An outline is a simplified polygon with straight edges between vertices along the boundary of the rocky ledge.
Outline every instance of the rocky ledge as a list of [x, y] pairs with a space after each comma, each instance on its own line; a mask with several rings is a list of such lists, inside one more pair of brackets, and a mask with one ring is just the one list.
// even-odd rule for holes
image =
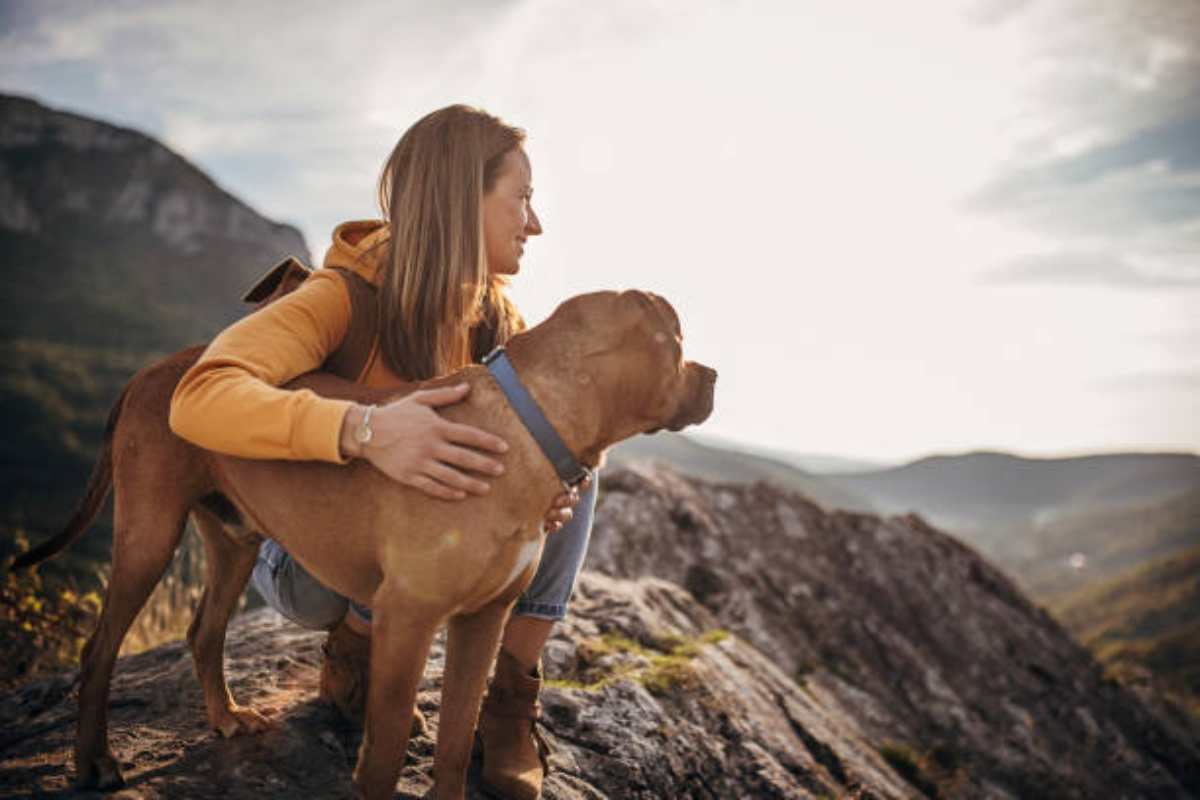
[[[554, 750], [546, 800], [593, 798], [854, 796], [866, 798], [905, 798], [915, 791], [867, 740], [835, 698], [818, 687], [802, 689], [750, 644], [720, 628], [715, 618], [680, 587], [660, 580], [623, 581], [587, 572], [581, 578], [571, 618], [557, 630], [547, 652], [542, 727]], [[201, 697], [186, 647], [179, 641], [121, 661], [113, 683], [110, 726], [113, 747], [123, 762], [128, 785], [118, 798], [347, 797], [360, 735], [315, 698], [323, 634], [301, 630], [266, 608], [236, 618], [229, 631], [227, 669], [233, 694], [272, 716], [276, 729], [264, 734], [225, 740], [207, 730]], [[4, 700], [0, 713], [5, 723], [0, 748], [0, 797], [68, 793], [76, 710], [68, 676], [31, 683]], [[427, 666], [418, 701], [429, 721], [428, 732], [412, 740], [398, 792], [401, 797], [420, 798], [430, 788], [443, 655], [440, 637]]]

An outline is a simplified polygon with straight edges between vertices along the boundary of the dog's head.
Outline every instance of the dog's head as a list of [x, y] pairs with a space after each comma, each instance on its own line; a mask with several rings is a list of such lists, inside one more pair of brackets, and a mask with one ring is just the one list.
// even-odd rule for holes
[[595, 389], [617, 414], [607, 445], [637, 433], [667, 429], [675, 431], [704, 421], [712, 413], [717, 372], [708, 366], [684, 359], [679, 318], [670, 304], [657, 294], [636, 290], [581, 295], [565, 302], [553, 316], [562, 318], [561, 330], [571, 329], [572, 349], [593, 381]]
[[651, 363], [650, 367], [660, 378], [657, 388], [650, 396], [649, 411], [654, 424], [647, 432], [665, 429], [677, 431], [689, 425], [701, 423], [709, 417], [713, 409], [716, 371], [706, 365], [684, 359], [682, 347], [683, 338], [678, 316], [673, 307], [660, 295], [631, 289], [617, 296], [620, 303], [635, 305], [634, 315], [641, 318], [633, 324], [643, 343], [643, 351]]

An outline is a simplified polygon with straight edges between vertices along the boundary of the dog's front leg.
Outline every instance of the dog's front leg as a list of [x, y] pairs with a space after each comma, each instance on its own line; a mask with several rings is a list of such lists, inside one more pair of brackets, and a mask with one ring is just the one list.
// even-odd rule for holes
[[441, 706], [434, 772], [437, 792], [435, 796], [440, 800], [457, 800], [464, 797], [467, 767], [487, 676], [496, 656], [503, 628], [513, 604], [512, 600], [497, 599], [474, 614], [451, 617], [449, 623]]
[[370, 681], [363, 739], [353, 779], [356, 797], [372, 800], [391, 798], [406, 755], [417, 691], [434, 634], [445, 613], [444, 608], [432, 608], [418, 601], [400, 587], [385, 581], [375, 596], [373, 606]]

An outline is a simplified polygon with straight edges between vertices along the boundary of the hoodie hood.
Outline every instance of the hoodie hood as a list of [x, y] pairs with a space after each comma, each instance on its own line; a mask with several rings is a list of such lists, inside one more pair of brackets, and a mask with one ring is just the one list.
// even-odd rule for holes
[[387, 251], [386, 244], [390, 235], [386, 220], [359, 220], [342, 223], [335, 228], [332, 235], [332, 242], [326, 253], [323, 264], [324, 268], [341, 267], [353, 271], [376, 286], [381, 284], [381, 262]]

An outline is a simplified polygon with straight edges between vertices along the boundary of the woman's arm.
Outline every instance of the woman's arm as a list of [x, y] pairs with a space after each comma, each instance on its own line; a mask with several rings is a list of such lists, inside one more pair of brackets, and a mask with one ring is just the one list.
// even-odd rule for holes
[[354, 402], [320, 397], [310, 390], [291, 391], [276, 388], [302, 373], [317, 369], [340, 344], [349, 324], [351, 309], [348, 295], [341, 278], [333, 272], [317, 271], [293, 292], [231, 325], [218, 335], [177, 386], [171, 402], [170, 425], [174, 433], [206, 449], [249, 458], [308, 459], [342, 462], [339, 446], [344, 417]]
[[[477, 476], [496, 476], [503, 471], [500, 462], [485, 454], [502, 454], [508, 447], [500, 438], [476, 428], [447, 422], [434, 409], [463, 400], [467, 385], [418, 391], [377, 408], [370, 421], [375, 434], [366, 448], [352, 436], [366, 412], [365, 403], [380, 402], [367, 387], [359, 387], [364, 394], [349, 393], [356, 400], [324, 398], [308, 388], [277, 388], [298, 376], [319, 368], [344, 337], [352, 309], [342, 278], [331, 272], [317, 271], [296, 290], [230, 326], [216, 338], [178, 384], [171, 402], [170, 426], [176, 434], [204, 448], [228, 454], [252, 458], [328, 461], [342, 463], [352, 457], [364, 457], [389, 477], [435, 496], [453, 500], [489, 491], [489, 485]], [[296, 382], [322, 388], [332, 376], [313, 376]]]

